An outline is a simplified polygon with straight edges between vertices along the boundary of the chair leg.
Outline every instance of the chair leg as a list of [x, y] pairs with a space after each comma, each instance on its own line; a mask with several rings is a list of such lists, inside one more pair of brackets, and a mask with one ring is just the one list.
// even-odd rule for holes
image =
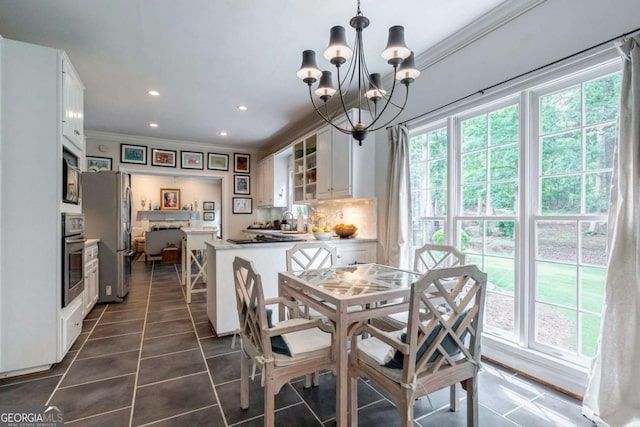
[[351, 377], [350, 375], [349, 380], [348, 408], [349, 412], [349, 425], [358, 427], [358, 391], [357, 387], [358, 381], [358, 377]]
[[306, 374], [304, 378], [303, 387], [303, 388], [307, 389], [312, 387], [312, 374]]
[[401, 423], [399, 424], [403, 427], [413, 427], [414, 409], [414, 400], [412, 396], [408, 396], [408, 398], [400, 402], [399, 401], [398, 409], [400, 413]]
[[249, 405], [249, 388], [248, 367], [249, 361], [241, 351], [241, 387], [240, 389], [241, 409], [248, 409]]
[[[272, 383], [274, 382], [267, 377], [265, 378], [264, 393], [264, 427], [274, 427], [275, 419], [275, 385]], [[265, 371], [261, 374], [266, 375]]]
[[456, 384], [452, 384], [450, 387], [450, 410], [451, 412], [455, 412], [459, 410], [457, 391], [457, 389]]
[[467, 427], [477, 427], [479, 422], [478, 419], [478, 399], [477, 372], [473, 377], [467, 380]]
[[319, 379], [319, 372], [317, 371], [312, 374], [312, 384], [314, 387], [318, 387], [319, 385], [320, 380]]

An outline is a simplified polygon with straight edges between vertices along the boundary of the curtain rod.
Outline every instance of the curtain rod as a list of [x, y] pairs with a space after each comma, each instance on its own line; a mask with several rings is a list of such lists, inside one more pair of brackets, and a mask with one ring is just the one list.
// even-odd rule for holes
[[[457, 99], [448, 103], [398, 123], [398, 125], [405, 125], [410, 122], [433, 113], [476, 95], [483, 95], [487, 91], [499, 86], [554, 65], [561, 62], [602, 46], [629, 35], [640, 31], [640, 28], [627, 32], [615, 37], [559, 59], [536, 68], [507, 79]], [[387, 129], [393, 127], [393, 124], [384, 128]]]

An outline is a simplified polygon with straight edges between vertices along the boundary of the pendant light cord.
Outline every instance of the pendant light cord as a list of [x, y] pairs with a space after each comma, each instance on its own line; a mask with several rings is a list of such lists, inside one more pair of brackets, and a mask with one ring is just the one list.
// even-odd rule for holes
[[[536, 68], [507, 79], [462, 97], [443, 105], [398, 123], [400, 125], [405, 125], [411, 122], [424, 117], [438, 111], [477, 95], [484, 95], [485, 92], [520, 78], [539, 71], [567, 60], [620, 39], [637, 32], [640, 31], [640, 28], [627, 32], [615, 37], [582, 50]], [[393, 127], [393, 125], [388, 125], [386, 129]]]

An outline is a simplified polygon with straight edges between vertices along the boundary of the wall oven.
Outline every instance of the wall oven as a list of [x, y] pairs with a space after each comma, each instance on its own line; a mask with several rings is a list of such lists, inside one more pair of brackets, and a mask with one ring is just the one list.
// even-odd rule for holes
[[69, 305], [75, 298], [81, 294], [84, 289], [84, 275], [83, 271], [84, 263], [84, 247], [85, 243], [84, 232], [84, 214], [62, 213], [62, 307]]

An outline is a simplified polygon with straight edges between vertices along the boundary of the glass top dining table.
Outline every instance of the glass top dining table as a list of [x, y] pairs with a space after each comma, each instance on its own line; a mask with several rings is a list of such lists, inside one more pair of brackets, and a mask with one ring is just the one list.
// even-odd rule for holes
[[[333, 356], [336, 361], [336, 425], [347, 426], [348, 384], [348, 357], [347, 344], [350, 333], [355, 325], [366, 320], [408, 310], [408, 304], [405, 299], [409, 296], [411, 285], [422, 276], [417, 273], [378, 264], [358, 264], [352, 266], [327, 268], [297, 272], [279, 272], [278, 277], [278, 287], [280, 296], [293, 299], [317, 311], [327, 318], [334, 325], [335, 331], [333, 337], [336, 343]], [[285, 312], [281, 310], [279, 318], [284, 319]]]

